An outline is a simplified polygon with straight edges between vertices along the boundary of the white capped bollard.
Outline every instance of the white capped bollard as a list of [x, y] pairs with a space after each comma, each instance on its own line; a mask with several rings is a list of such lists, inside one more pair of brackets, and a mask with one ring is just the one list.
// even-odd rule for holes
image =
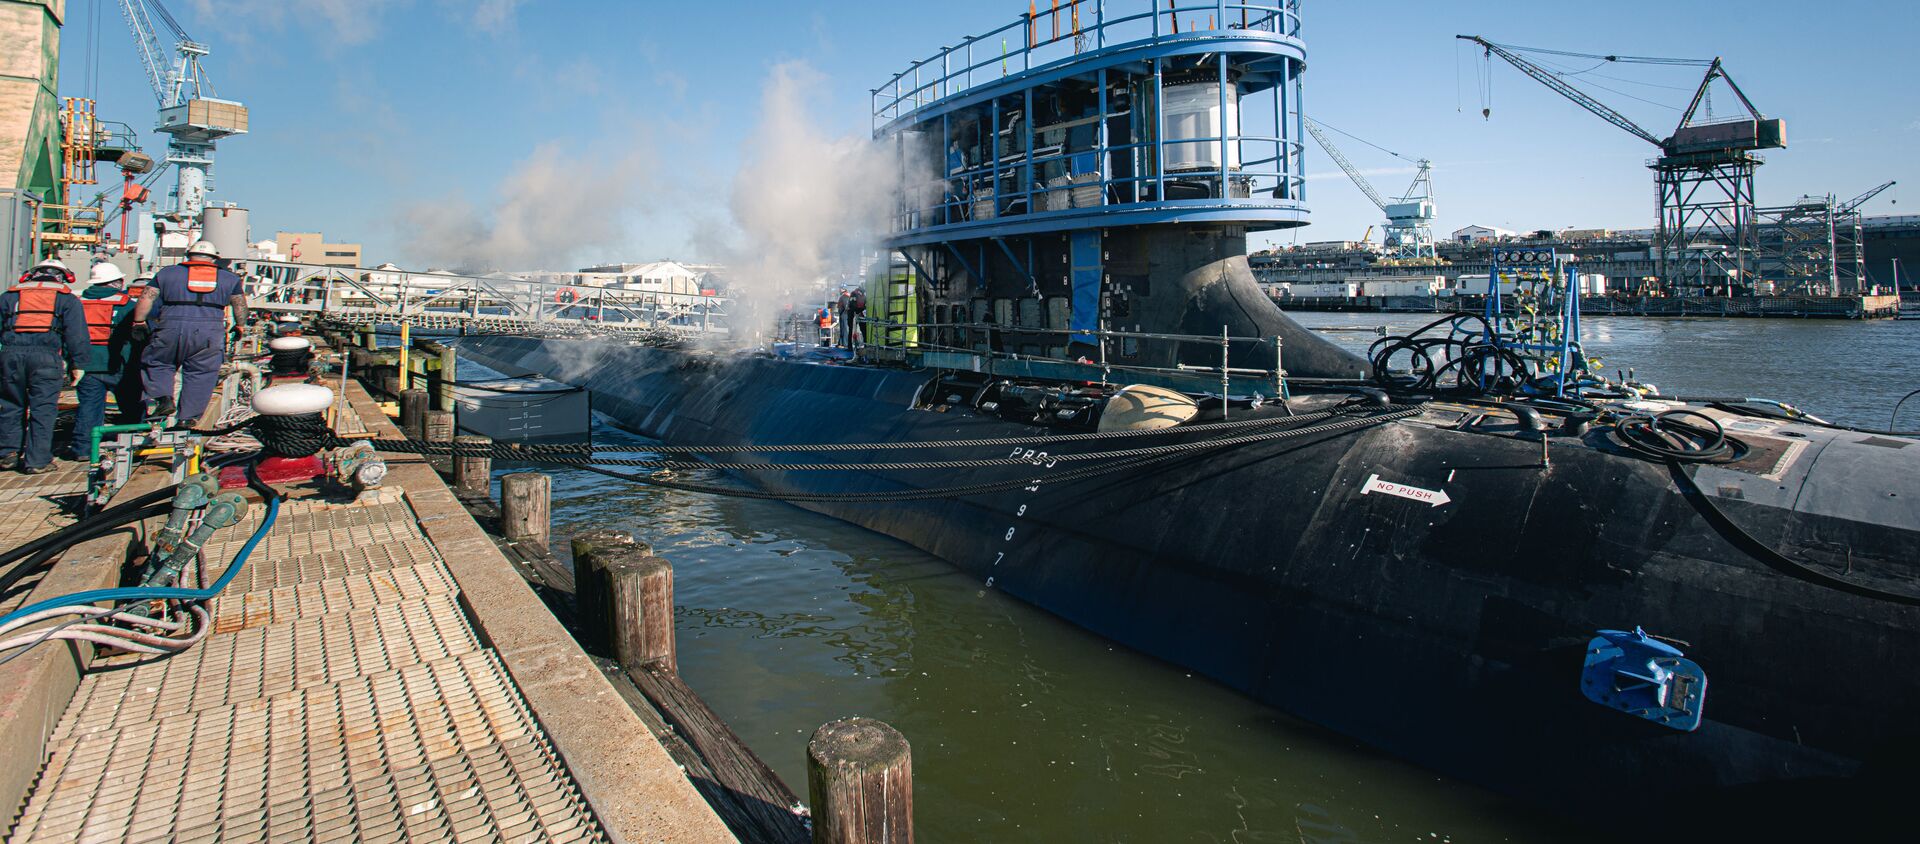
[[255, 394], [252, 404], [254, 411], [262, 416], [288, 417], [322, 413], [334, 403], [334, 391], [326, 386], [314, 384], [283, 384], [266, 388]]

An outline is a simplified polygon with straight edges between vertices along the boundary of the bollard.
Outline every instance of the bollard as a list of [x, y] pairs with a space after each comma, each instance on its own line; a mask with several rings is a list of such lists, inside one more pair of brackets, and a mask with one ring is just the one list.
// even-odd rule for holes
[[501, 517], [503, 534], [508, 541], [525, 542], [543, 549], [548, 545], [550, 533], [550, 503], [551, 479], [547, 475], [529, 472], [507, 474], [502, 478]]
[[[484, 454], [462, 455], [454, 457], [454, 480], [456, 493], [485, 498], [490, 492], [491, 470], [491, 457]], [[477, 448], [491, 447], [492, 439], [482, 435], [459, 435], [454, 438], [456, 445], [473, 446]]]
[[[423, 439], [429, 443], [452, 444], [456, 431], [454, 411], [428, 409], [423, 412]], [[453, 458], [449, 455], [430, 455], [429, 461], [442, 475], [451, 475], [453, 471]]]
[[407, 438], [415, 440], [425, 440], [424, 417], [428, 407], [429, 396], [423, 389], [404, 390], [399, 396], [399, 427]]
[[808, 745], [807, 772], [814, 844], [908, 844], [912, 841], [912, 772], [910, 746], [902, 734], [882, 721], [861, 716], [827, 723], [815, 731]]

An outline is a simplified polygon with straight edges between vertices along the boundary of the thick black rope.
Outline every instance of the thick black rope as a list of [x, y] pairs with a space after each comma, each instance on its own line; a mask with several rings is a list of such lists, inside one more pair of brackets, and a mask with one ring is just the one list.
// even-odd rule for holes
[[[966, 497], [1046, 484], [1060, 485], [1172, 462], [1185, 455], [1176, 453], [1153, 457], [1139, 458], [1092, 466], [1050, 475], [951, 487], [856, 493], [781, 493], [702, 483], [670, 480], [658, 476], [619, 472], [590, 465], [576, 467], [611, 478], [681, 491], [751, 499], [819, 503], [879, 503]], [[1385, 423], [1405, 416], [1395, 413], [1281, 432], [1281, 436], [1292, 438], [1328, 434], [1340, 434]], [[1281, 425], [1289, 419], [1263, 420], [1266, 425]], [[1218, 440], [1200, 444], [1217, 450]]]
[[[1288, 417], [1284, 420], [1254, 419], [1155, 429], [956, 440], [865, 443], [774, 444], [740, 445], [595, 447], [586, 443], [537, 444], [498, 443], [485, 445], [467, 444], [429, 443], [410, 440], [365, 440], [381, 451], [460, 456], [484, 456], [530, 463], [536, 455], [641, 452], [665, 454], [840, 452], [963, 448], [1018, 445], [1025, 446], [1235, 430], [1270, 425], [1277, 421], [1301, 423], [1334, 418], [1339, 413], [1319, 412]], [[339, 444], [349, 444], [355, 440], [342, 440]]]
[[[523, 462], [574, 466], [595, 465], [674, 470], [779, 471], [911, 471], [988, 468], [1034, 464], [1033, 456], [945, 461], [841, 463], [740, 463], [631, 459], [557, 454], [515, 453], [501, 458]], [[1228, 447], [1290, 436], [1292, 430], [1277, 432], [1260, 431], [1239, 436], [1210, 438], [1194, 442], [1078, 454], [1048, 455], [1048, 462], [1104, 461], [1177, 454], [1209, 448]], [[1350, 419], [1308, 430], [1340, 431], [1377, 420], [1385, 422], [1421, 414], [1425, 408], [1411, 407], [1357, 419]], [[401, 441], [408, 452], [437, 455], [470, 456], [471, 446], [446, 443], [420, 443]], [[1304, 422], [1308, 417], [1294, 417], [1253, 421], [1266, 427]], [[979, 445], [1029, 445], [1033, 440], [977, 441]], [[945, 447], [969, 447], [965, 440]], [[379, 441], [374, 446], [384, 451], [386, 441]]]

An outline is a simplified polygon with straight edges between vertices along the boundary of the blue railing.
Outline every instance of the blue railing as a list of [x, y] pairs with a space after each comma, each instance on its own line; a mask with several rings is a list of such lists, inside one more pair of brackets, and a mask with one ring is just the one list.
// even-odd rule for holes
[[910, 66], [871, 93], [875, 129], [929, 104], [1007, 76], [1110, 47], [1196, 33], [1263, 35], [1282, 40], [1300, 37], [1299, 0], [1091, 0], [1046, 0], [1045, 7], [990, 32], [970, 37]]

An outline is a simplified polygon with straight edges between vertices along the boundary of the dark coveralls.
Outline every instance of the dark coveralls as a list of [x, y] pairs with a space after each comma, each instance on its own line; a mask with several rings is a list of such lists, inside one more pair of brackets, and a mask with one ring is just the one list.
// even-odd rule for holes
[[33, 327], [33, 314], [22, 314], [22, 290], [16, 289], [0, 295], [0, 457], [18, 455], [24, 467], [38, 469], [52, 461], [52, 440], [59, 394], [66, 381], [68, 369], [83, 369], [90, 353], [84, 315], [79, 299], [63, 288], [55, 298], [50, 323]]
[[88, 318], [90, 357], [85, 367], [86, 374], [76, 387], [78, 406], [71, 442], [65, 457], [77, 460], [89, 457], [90, 431], [106, 423], [106, 397], [111, 392], [116, 404], [116, 425], [137, 422], [143, 417], [141, 383], [136, 364], [132, 363], [131, 326], [135, 300], [126, 290], [110, 285], [91, 285], [80, 294]]
[[[151, 286], [158, 291], [158, 298], [146, 318], [154, 330], [141, 360], [144, 400], [152, 401], [173, 395], [176, 368], [180, 372], [181, 388], [176, 417], [182, 423], [192, 423], [204, 413], [219, 378], [219, 371], [225, 359], [225, 312], [234, 297], [244, 292], [241, 277], [208, 264], [186, 263], [162, 269], [154, 278]], [[212, 276], [210, 292], [194, 292], [190, 287], [190, 272]]]

